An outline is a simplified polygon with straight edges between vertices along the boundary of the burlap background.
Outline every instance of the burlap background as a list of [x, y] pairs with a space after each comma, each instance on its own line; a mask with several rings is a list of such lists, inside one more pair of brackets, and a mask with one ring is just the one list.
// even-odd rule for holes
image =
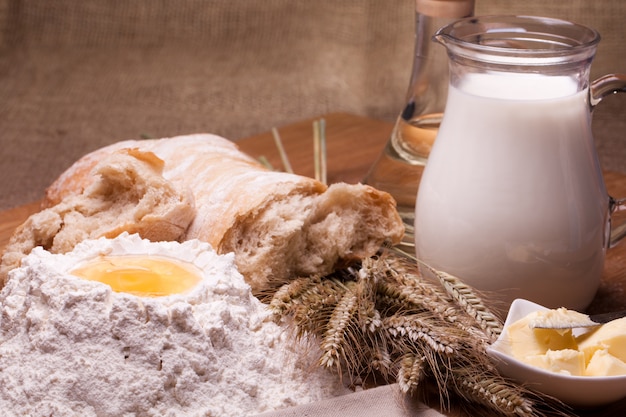
[[[339, 110], [392, 121], [403, 104], [411, 64], [414, 32], [414, 0], [99, 0], [0, 0], [0, 210], [39, 199], [45, 187], [78, 157], [88, 151], [117, 140], [148, 136], [161, 137], [194, 132], [214, 132], [234, 140], [305, 118]], [[624, 41], [625, 0], [477, 0], [476, 14], [512, 13], [556, 16], [596, 27], [604, 35], [593, 70], [594, 77], [607, 72], [626, 72], [626, 49]], [[626, 130], [625, 97], [611, 97], [596, 110], [594, 126], [602, 126], [604, 131], [598, 145], [608, 168], [621, 167], [626, 159], [625, 144], [619, 142]]]

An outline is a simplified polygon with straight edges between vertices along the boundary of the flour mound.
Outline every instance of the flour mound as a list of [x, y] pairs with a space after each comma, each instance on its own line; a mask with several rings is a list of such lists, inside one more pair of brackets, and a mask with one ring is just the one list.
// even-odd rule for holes
[[[55, 416], [245, 416], [306, 403], [346, 393], [337, 377], [314, 365], [318, 352], [311, 346], [299, 346], [282, 327], [274, 322], [266, 306], [252, 296], [250, 288], [235, 268], [232, 255], [218, 255], [208, 245], [197, 241], [151, 243], [133, 235], [124, 234], [114, 239], [101, 239], [83, 242], [67, 255], [52, 254], [38, 247], [22, 261], [22, 266], [12, 271], [0, 295], [0, 407], [4, 415]], [[113, 292], [107, 285], [74, 277], [68, 272], [78, 264], [101, 254], [115, 255], [123, 253], [165, 254], [192, 262], [205, 272], [202, 281], [190, 293], [151, 298]]]

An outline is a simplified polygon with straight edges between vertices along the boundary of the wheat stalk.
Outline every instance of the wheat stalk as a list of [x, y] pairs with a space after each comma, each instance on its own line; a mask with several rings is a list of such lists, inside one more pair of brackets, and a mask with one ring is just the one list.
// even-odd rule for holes
[[293, 172], [289, 159], [285, 150], [280, 136], [276, 128], [271, 128], [275, 144], [279, 152], [279, 155], [283, 164], [285, 171], [289, 173], [293, 173]]
[[314, 155], [314, 171], [315, 179], [327, 185], [327, 168], [326, 164], [327, 158], [326, 143], [325, 122], [324, 118], [313, 122], [313, 133]]
[[[326, 185], [327, 183], [327, 151], [326, 128], [326, 121], [323, 119], [313, 121], [313, 144], [314, 148], [313, 152], [314, 170], [314, 178]], [[284, 146], [280, 135], [276, 127], [272, 127], [271, 132], [285, 172], [290, 173], [294, 173], [293, 169]], [[264, 155], [258, 158], [260, 163], [270, 170], [274, 170], [274, 168]]]

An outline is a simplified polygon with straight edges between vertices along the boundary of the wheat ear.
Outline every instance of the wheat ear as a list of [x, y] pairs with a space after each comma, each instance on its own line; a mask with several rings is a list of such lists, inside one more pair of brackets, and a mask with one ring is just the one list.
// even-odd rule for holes
[[485, 306], [481, 298], [476, 293], [474, 289], [464, 283], [456, 277], [450, 274], [437, 270], [422, 262], [418, 261], [423, 266], [433, 273], [447, 292], [466, 313], [471, 316], [485, 333], [491, 341], [495, 341], [501, 333], [503, 329], [501, 321]]

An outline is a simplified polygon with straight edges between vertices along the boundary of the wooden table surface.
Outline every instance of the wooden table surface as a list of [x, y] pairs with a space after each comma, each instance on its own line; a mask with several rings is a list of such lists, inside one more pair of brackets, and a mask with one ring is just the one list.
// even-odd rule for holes
[[[353, 183], [358, 182], [363, 178], [385, 144], [392, 128], [391, 123], [341, 113], [324, 115], [326, 126], [328, 183], [341, 181]], [[590, 313], [626, 309], [626, 241], [609, 250], [607, 255], [602, 283], [597, 295], [589, 309]], [[294, 171], [299, 174], [314, 176], [313, 148], [313, 119], [277, 128]], [[237, 142], [241, 149], [254, 157], [264, 157], [276, 168], [282, 168], [281, 160], [271, 132], [266, 132]], [[39, 209], [39, 203], [34, 203], [0, 212], [0, 250], [6, 245], [14, 229], [30, 215]], [[626, 197], [626, 175], [613, 172], [605, 172], [605, 181], [610, 194], [615, 197]], [[626, 415], [626, 400], [602, 412], [594, 411], [591, 415]], [[626, 216], [619, 212], [614, 218], [615, 224], [626, 220]]]

